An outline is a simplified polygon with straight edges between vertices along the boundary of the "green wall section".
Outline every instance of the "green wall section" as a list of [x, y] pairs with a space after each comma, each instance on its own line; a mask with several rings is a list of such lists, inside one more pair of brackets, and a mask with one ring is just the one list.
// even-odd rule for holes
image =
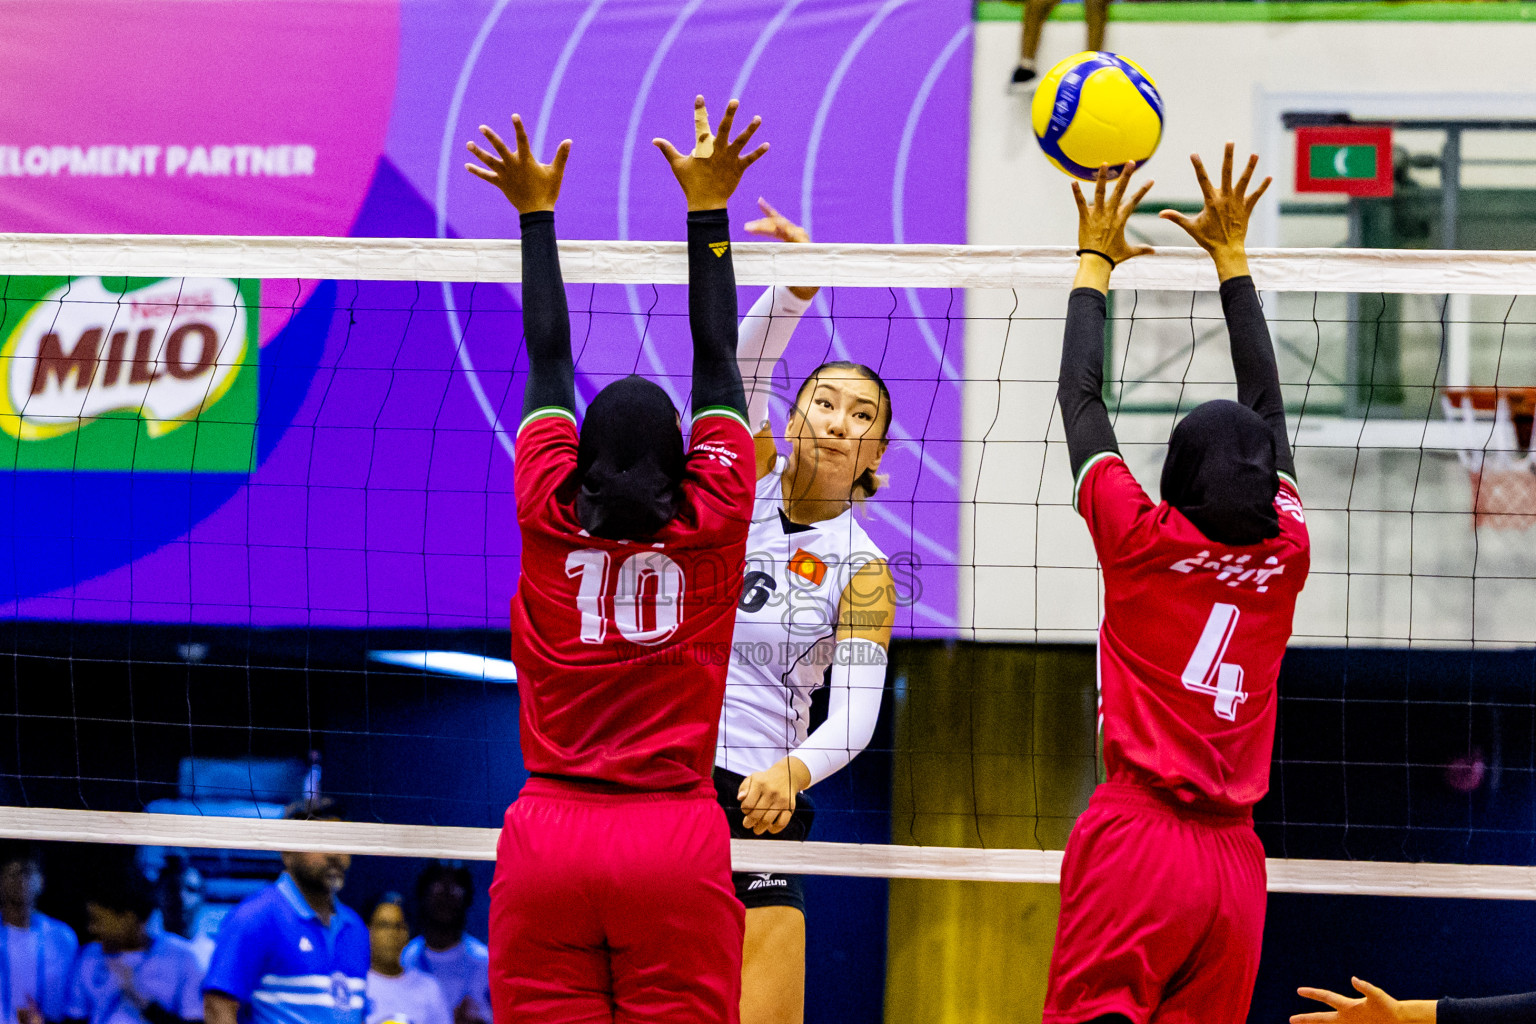
[[[1075, 819], [1085, 806], [1097, 779], [1095, 648], [1087, 645], [1040, 646], [936, 643], [903, 645], [892, 671], [897, 693], [891, 839], [894, 844], [964, 847], [1062, 849]], [[890, 882], [885, 1021], [889, 1024], [1007, 1024], [1040, 1017], [1059, 904], [1058, 886], [899, 879]]]
[[[1402, 2], [1355, 2], [1351, 0], [1302, 0], [1295, 2], [1243, 2], [1232, 0], [1228, 2], [1121, 2], [1110, 5], [1110, 20], [1124, 22], [1243, 22], [1362, 21], [1440, 22], [1449, 21], [1536, 21], [1536, 3], [1517, 0], [1406, 0]], [[976, 21], [1019, 21], [1024, 4], [1010, 0], [978, 0], [975, 10]], [[1083, 14], [1078, 4], [1060, 4], [1052, 14], [1052, 20], [1080, 20]]]

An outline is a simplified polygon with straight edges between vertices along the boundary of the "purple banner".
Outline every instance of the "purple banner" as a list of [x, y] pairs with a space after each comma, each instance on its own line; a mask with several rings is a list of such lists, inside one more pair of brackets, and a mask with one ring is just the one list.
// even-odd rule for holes
[[[556, 225], [564, 239], [681, 239], [682, 195], [650, 138], [689, 139], [691, 98], [703, 92], [716, 116], [736, 94], [773, 151], [750, 170], [732, 209], [734, 238], [762, 195], [824, 242], [964, 242], [971, 6], [964, 0], [714, 0], [542, 0], [538, 2], [232, 5], [126, 2], [8, 4], [0, 15], [0, 80], [12, 101], [0, 109], [0, 230], [516, 238], [516, 214], [496, 191], [463, 171], [465, 141], [520, 112], [543, 158], [566, 136], [575, 140]], [[520, 415], [523, 359], [517, 288], [495, 285], [13, 279], [7, 285], [0, 455], [11, 459], [0, 502], [14, 550], [0, 577], [7, 614], [26, 618], [322, 626], [503, 627], [519, 564], [511, 488], [511, 434]], [[879, 369], [894, 392], [888, 487], [867, 505], [866, 529], [903, 567], [900, 633], [949, 635], [956, 618], [962, 295], [901, 290], [824, 289], [789, 347], [786, 388], [824, 359], [853, 358]], [[581, 403], [613, 376], [637, 371], [659, 379], [686, 406], [689, 358], [684, 288], [569, 285]], [[743, 313], [759, 291], [742, 289]]]

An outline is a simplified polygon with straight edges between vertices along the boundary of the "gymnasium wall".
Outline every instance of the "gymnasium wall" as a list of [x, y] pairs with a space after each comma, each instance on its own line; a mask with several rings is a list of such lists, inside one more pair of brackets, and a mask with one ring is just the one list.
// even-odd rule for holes
[[[1292, 201], [1292, 137], [1279, 127], [1280, 110], [1349, 110], [1363, 117], [1528, 116], [1536, 101], [1527, 70], [1536, 24], [1507, 21], [1215, 21], [1211, 4], [1116, 4], [1106, 46], [1134, 57], [1156, 77], [1167, 107], [1165, 139], [1147, 171], [1157, 182], [1145, 208], [1200, 200], [1186, 155], [1197, 150], [1213, 161], [1228, 138], [1244, 153], [1255, 150], [1276, 179], [1250, 235], [1251, 245], [1342, 245], [1342, 218], [1322, 224], [1280, 219], [1279, 203]], [[1470, 479], [1453, 456], [1304, 448], [1330, 427], [1328, 416], [1309, 415], [1303, 423], [1299, 468], [1314, 544], [1314, 575], [1299, 606], [1296, 643], [1395, 643], [1536, 642], [1536, 623], [1526, 611], [1536, 597], [1536, 546], [1526, 532], [1470, 529]], [[969, 295], [962, 497], [977, 499], [974, 514], [961, 519], [961, 619], [978, 639], [1090, 640], [1098, 622], [1097, 583], [1088, 535], [1070, 508], [1070, 474], [1053, 404], [1065, 290], [1010, 293], [974, 291]], [[975, 245], [1066, 245], [1075, 242], [1075, 209], [1065, 178], [1041, 157], [1028, 124], [1027, 101], [1005, 95], [1004, 85], [1017, 58], [1017, 21], [981, 20], [974, 41], [968, 240]], [[1164, 440], [1176, 417], [1166, 412], [1122, 416], [1118, 425], [1132, 468], [1154, 496]], [[1084, 47], [1080, 8], [1064, 5], [1046, 29], [1040, 56], [1046, 65]], [[1308, 295], [1271, 305], [1303, 320], [1275, 326], [1276, 333], [1315, 338]], [[1195, 366], [1231, 379], [1220, 331], [1215, 343], [1201, 346]], [[1157, 244], [1187, 244], [1178, 230], [1145, 216], [1134, 225]], [[1521, 304], [1506, 348], [1532, 344], [1532, 311]], [[1256, 18], [1291, 5], [1223, 5], [1222, 17]], [[1529, 133], [1500, 143], [1526, 157], [1536, 139]], [[1348, 503], [1387, 511], [1349, 514], [1321, 511]], [[1469, 169], [1468, 188], [1504, 183]], [[1536, 377], [1513, 378], [1507, 367], [1500, 384], [1536, 384]], [[1473, 339], [1501, 336], [1497, 322]], [[1487, 5], [1409, 5], [1467, 10]], [[1009, 10], [998, 4], [982, 4], [984, 14]], [[1352, 578], [1341, 575], [1347, 551]]]

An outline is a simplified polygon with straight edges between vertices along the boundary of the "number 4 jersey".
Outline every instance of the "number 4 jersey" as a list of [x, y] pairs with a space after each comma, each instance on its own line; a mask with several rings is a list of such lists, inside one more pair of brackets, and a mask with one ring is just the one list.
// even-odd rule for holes
[[1243, 811], [1255, 804], [1267, 791], [1276, 718], [1277, 677], [1291, 632], [1296, 601], [1309, 571], [1309, 540], [1302, 506], [1294, 482], [1282, 474], [1276, 500], [1281, 533], [1272, 540], [1239, 548], [1211, 542], [1172, 505], [1152, 503], [1119, 456], [1107, 452], [1090, 461], [1080, 475], [1076, 505], [1088, 524], [1104, 574], [1105, 606], [1098, 647], [1101, 721], [1108, 778], [1171, 790], [1181, 802], [1207, 809]]
[[524, 420], [516, 440], [515, 487], [522, 546], [522, 575], [511, 606], [512, 657], [518, 671], [522, 753], [528, 771], [595, 779], [649, 791], [709, 786], [753, 499], [754, 445], [742, 417], [730, 411], [707, 410], [695, 417], [678, 513], [655, 537], [641, 543], [592, 537], [580, 526], [575, 509], [578, 434], [573, 417], [563, 410], [540, 410]]

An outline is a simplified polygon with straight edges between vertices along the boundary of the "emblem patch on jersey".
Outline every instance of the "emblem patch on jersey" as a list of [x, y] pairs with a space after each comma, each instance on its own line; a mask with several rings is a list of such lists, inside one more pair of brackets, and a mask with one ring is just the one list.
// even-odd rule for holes
[[717, 258], [722, 257], [729, 249], [729, 241], [718, 241], [720, 242], [709, 243], [709, 248]]
[[826, 577], [827, 565], [820, 557], [802, 548], [797, 550], [788, 563], [788, 570], [811, 582], [815, 586], [820, 586]]

